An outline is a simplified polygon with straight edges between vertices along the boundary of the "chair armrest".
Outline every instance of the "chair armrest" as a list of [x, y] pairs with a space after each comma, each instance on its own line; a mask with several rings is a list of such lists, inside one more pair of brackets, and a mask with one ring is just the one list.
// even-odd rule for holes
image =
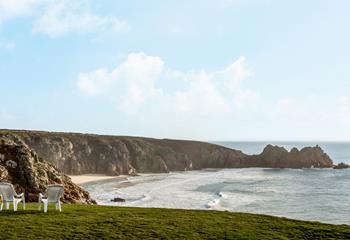
[[46, 199], [47, 198], [44, 194], [40, 193], [39, 194], [39, 198], [42, 199]]
[[20, 193], [22, 194], [16, 194], [15, 197], [20, 198], [24, 196], [24, 193]]

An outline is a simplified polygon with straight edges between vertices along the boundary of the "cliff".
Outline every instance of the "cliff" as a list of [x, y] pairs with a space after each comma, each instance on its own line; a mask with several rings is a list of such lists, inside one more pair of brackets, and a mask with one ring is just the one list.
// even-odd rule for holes
[[72, 182], [68, 176], [64, 175], [61, 171], [51, 164], [45, 161], [36, 154], [34, 150], [30, 149], [21, 139], [14, 135], [2, 134], [0, 132], [0, 181], [11, 182], [14, 186], [17, 192], [26, 192], [27, 197], [27, 201], [38, 201], [38, 193], [44, 193], [49, 183], [50, 184], [62, 184], [64, 187], [64, 191], [63, 202], [74, 203], [83, 203], [90, 204], [94, 202], [87, 192]]
[[249, 156], [239, 151], [213, 144], [195, 141], [144, 138], [138, 137], [111, 136], [71, 133], [56, 133], [33, 131], [0, 130], [2, 133], [14, 134], [20, 138], [41, 157], [61, 169], [64, 173], [76, 175], [90, 173], [96, 173], [112, 175], [146, 173], [165, 173], [171, 171], [197, 170], [205, 168], [233, 168], [256, 167], [287, 168], [306, 168], [315, 167], [324, 168], [333, 166], [332, 159], [317, 146], [305, 148], [301, 150], [293, 149], [289, 152], [284, 148], [268, 145], [261, 154]]
[[264, 149], [262, 153], [258, 155], [253, 155], [247, 158], [245, 162], [246, 166], [253, 167], [278, 168], [328, 168], [332, 167], [332, 161], [328, 155], [318, 146], [312, 147], [306, 147], [300, 150], [300, 151], [296, 148], [294, 148], [289, 151], [282, 147], [267, 145]]

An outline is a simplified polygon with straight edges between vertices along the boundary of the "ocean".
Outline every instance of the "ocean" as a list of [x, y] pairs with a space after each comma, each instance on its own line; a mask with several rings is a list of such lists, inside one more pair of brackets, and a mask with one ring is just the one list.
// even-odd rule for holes
[[[99, 204], [106, 205], [145, 207], [157, 207], [191, 209], [200, 209], [258, 213], [297, 219], [339, 224], [350, 224], [350, 169], [339, 170], [329, 169], [281, 169], [247, 168], [245, 169], [205, 169], [200, 171], [172, 172], [168, 174], [143, 174], [139, 176], [85, 184], [83, 186]], [[328, 153], [335, 163], [344, 162], [350, 163], [350, 143], [277, 142], [272, 144], [283, 146], [287, 148], [320, 145]], [[253, 154], [259, 154], [267, 143], [261, 142], [215, 142], [218, 144], [241, 150], [246, 153]], [[114, 197], [120, 197], [126, 200], [122, 203], [110, 202]]]

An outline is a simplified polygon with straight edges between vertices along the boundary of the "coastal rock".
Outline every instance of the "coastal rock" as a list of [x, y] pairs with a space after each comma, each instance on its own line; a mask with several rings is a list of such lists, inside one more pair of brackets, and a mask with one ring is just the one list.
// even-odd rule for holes
[[342, 162], [340, 163], [339, 164], [334, 166], [333, 168], [336, 169], [345, 169], [350, 168], [350, 165], [346, 164]]
[[333, 166], [333, 163], [329, 156], [318, 146], [312, 147], [306, 147], [300, 150], [300, 151], [296, 148], [291, 149], [291, 151], [287, 151], [285, 148], [277, 146], [267, 145], [264, 149], [262, 153], [258, 155], [253, 155], [247, 158], [246, 162], [247, 166], [252, 167], [280, 168], [329, 168]]
[[170, 171], [181, 171], [198, 170], [206, 168], [238, 168], [253, 167], [276, 168], [327, 168], [333, 166], [332, 160], [319, 146], [304, 148], [300, 151], [294, 147], [290, 152], [281, 147], [269, 145], [258, 155], [247, 155], [240, 151], [209, 143], [194, 141], [144, 138], [140, 137], [111, 136], [71, 133], [56, 133], [33, 131], [0, 130], [0, 132], [16, 135], [21, 139], [41, 157], [56, 166], [67, 174], [78, 175], [91, 173], [113, 175], [135, 175], [139, 173], [166, 173]]
[[113, 202], [125, 202], [126, 200], [122, 198], [117, 197], [110, 200]]
[[62, 172], [53, 165], [45, 161], [41, 158], [20, 139], [16, 135], [0, 134], [0, 181], [12, 183], [18, 192], [26, 192], [29, 201], [37, 201], [39, 192], [44, 192], [49, 184], [62, 184], [64, 187], [64, 191], [63, 202], [70, 203], [83, 203], [90, 204], [94, 202], [87, 192], [72, 182], [70, 178], [62, 173]]

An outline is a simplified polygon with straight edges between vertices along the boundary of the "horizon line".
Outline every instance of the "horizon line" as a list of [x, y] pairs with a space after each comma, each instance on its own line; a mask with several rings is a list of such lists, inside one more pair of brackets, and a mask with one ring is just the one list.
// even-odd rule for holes
[[195, 141], [199, 141], [213, 143], [218, 142], [216, 143], [225, 142], [235, 142], [246, 143], [250, 142], [263, 143], [275, 142], [282, 143], [293, 143], [291, 142], [305, 143], [350, 143], [350, 140], [309, 140], [270, 140], [255, 139], [249, 140], [245, 139], [239, 140], [235, 139], [229, 140], [214, 140], [206, 139], [192, 138], [170, 137], [159, 137], [149, 136], [137, 135], [129, 134], [131, 135], [119, 134], [113, 134], [97, 133], [80, 131], [67, 131], [49, 130], [27, 129], [20, 129], [4, 128], [0, 128], [0, 131], [27, 131], [38, 132], [53, 133], [76, 134], [99, 135], [103, 136], [130, 137], [150, 138], [157, 139], [170, 139], [174, 140]]

